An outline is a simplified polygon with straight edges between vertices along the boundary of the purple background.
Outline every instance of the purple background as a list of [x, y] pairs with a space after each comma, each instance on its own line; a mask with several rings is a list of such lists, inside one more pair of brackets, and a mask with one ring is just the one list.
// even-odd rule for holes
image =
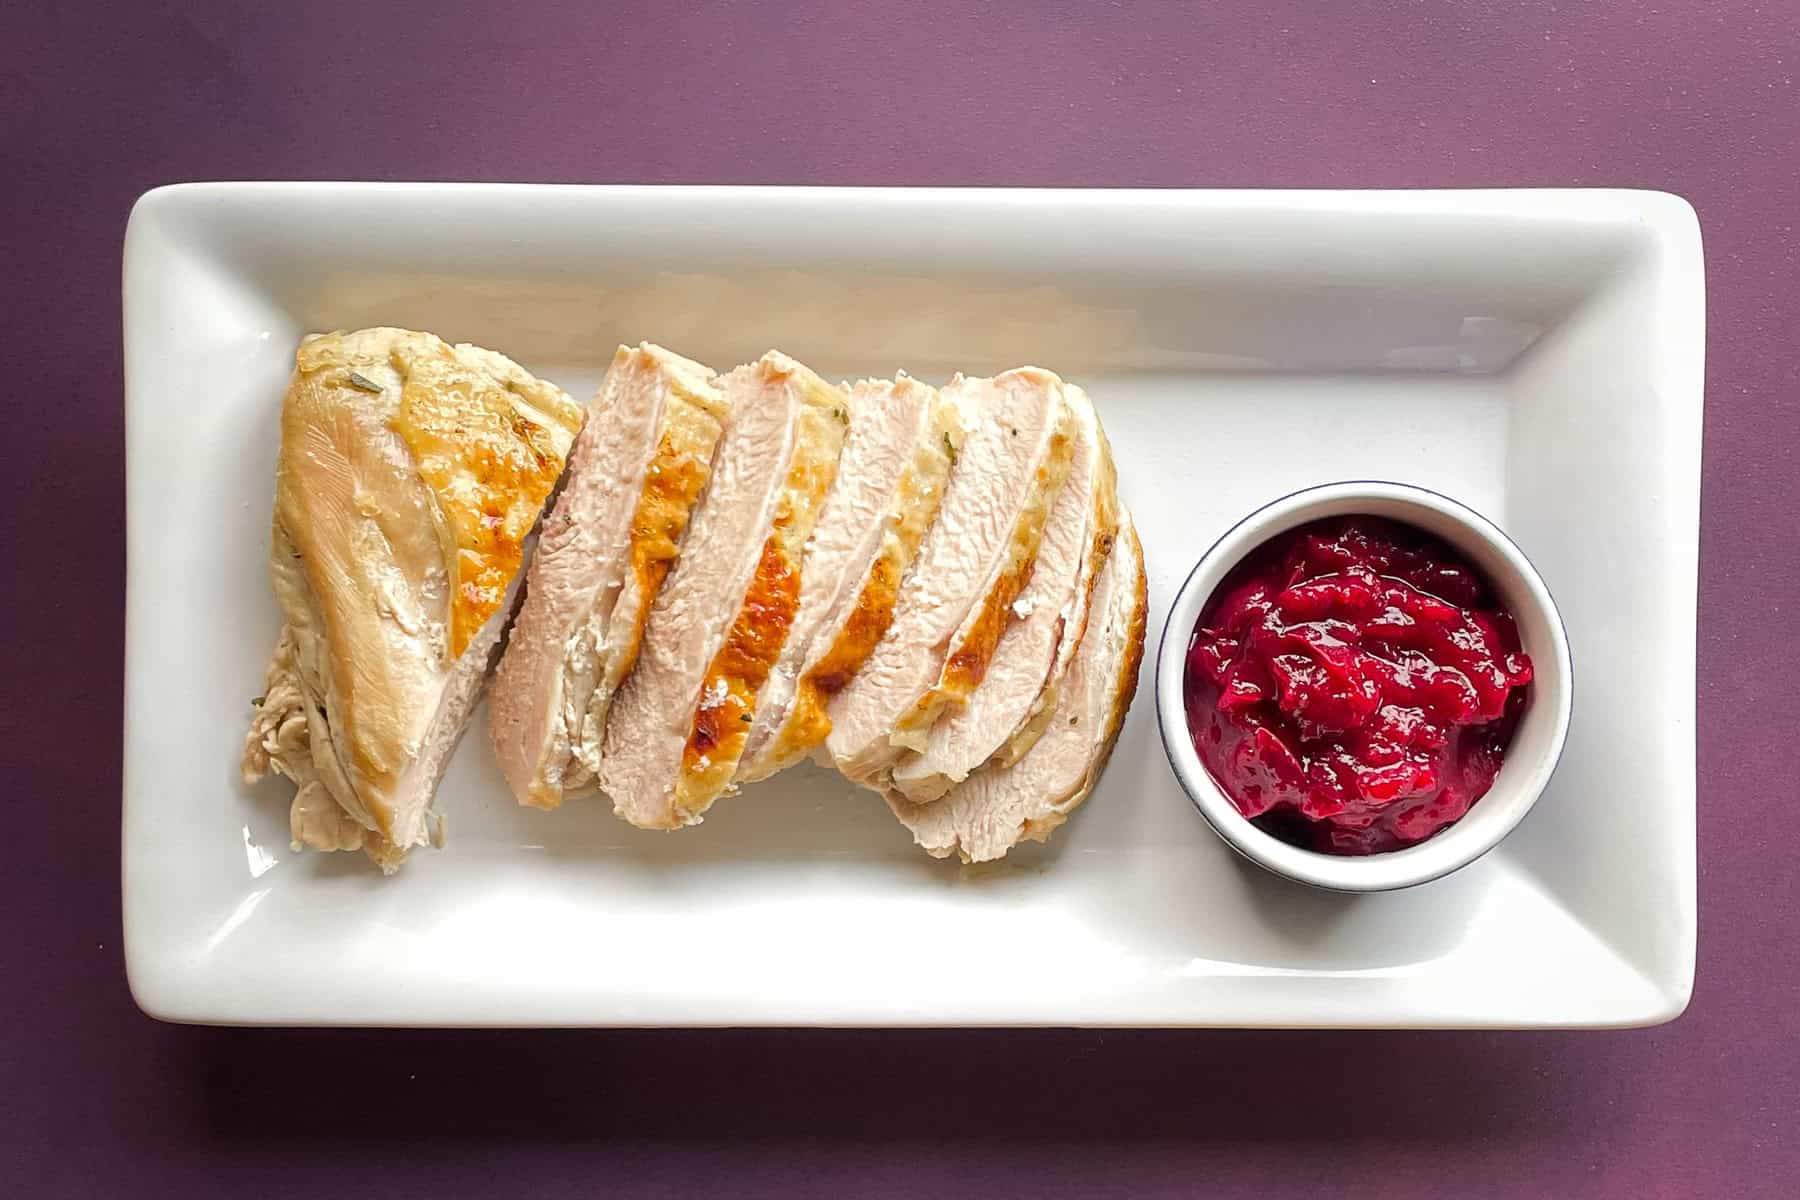
[[[8, 824], [0, 888], [0, 1173], [15, 1194], [179, 1194], [208, 1182], [261, 1195], [317, 1196], [375, 1179], [391, 1195], [467, 1190], [695, 1194], [704, 1186], [777, 1193], [1226, 1194], [1464, 1195], [1789, 1196], [1800, 1179], [1800, 894], [1793, 865], [1797, 553], [1799, 423], [1800, 5], [1284, 2], [1221, 6], [812, 2], [770, 5], [528, 3], [389, 7], [372, 3], [54, 5], [14, 0], [0, 10], [0, 226], [6, 371], [0, 485], [8, 662], [0, 703]], [[1691, 1012], [1661, 1030], [1591, 1034], [606, 1032], [501, 1034], [232, 1031], [159, 1026], [135, 1012], [123, 982], [117, 873], [123, 554], [118, 266], [128, 205], [151, 185], [195, 178], [1266, 186], [1617, 185], [1672, 189], [1696, 203], [1707, 243], [1709, 330], [1700, 647], [1700, 965]]]

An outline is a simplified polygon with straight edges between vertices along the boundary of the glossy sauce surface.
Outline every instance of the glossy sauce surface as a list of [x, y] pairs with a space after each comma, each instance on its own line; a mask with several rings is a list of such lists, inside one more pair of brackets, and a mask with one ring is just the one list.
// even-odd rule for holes
[[1308, 848], [1336, 854], [1369, 854], [1420, 842], [1459, 819], [1493, 785], [1527, 697], [1533, 668], [1520, 647], [1514, 621], [1473, 566], [1447, 544], [1409, 526], [1364, 516], [1319, 521], [1280, 535], [1253, 552], [1213, 592], [1189, 644], [1184, 688], [1188, 725], [1198, 755], [1241, 813], [1277, 837]]

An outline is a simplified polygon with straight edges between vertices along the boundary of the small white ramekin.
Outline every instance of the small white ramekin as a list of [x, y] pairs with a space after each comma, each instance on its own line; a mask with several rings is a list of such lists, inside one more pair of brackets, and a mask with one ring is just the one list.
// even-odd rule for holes
[[[1564, 746], [1572, 707], [1572, 669], [1564, 625], [1543, 580], [1515, 544], [1490, 521], [1454, 500], [1420, 488], [1395, 483], [1358, 481], [1329, 484], [1290, 494], [1260, 508], [1233, 527], [1201, 559], [1174, 600], [1157, 655], [1156, 698], [1162, 741], [1176, 776], [1198, 810], [1228, 844], [1251, 861], [1279, 875], [1316, 887], [1349, 892], [1372, 892], [1404, 888], [1439, 878], [1472, 862], [1501, 841], [1522, 819], [1548, 783]], [[1240, 814], [1200, 760], [1188, 731], [1183, 692], [1187, 651], [1199, 616], [1218, 584], [1247, 554], [1280, 533], [1321, 518], [1363, 514], [1407, 523], [1439, 537], [1463, 553], [1485, 575], [1517, 623], [1522, 646], [1533, 662], [1534, 676], [1526, 707], [1494, 785], [1459, 821], [1421, 843], [1403, 849], [1364, 856], [1331, 855], [1296, 847], [1262, 831]]]

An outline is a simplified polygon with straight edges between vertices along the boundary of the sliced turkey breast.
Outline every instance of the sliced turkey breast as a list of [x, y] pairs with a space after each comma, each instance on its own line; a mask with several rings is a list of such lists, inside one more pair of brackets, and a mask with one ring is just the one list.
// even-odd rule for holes
[[1039, 735], [1086, 626], [1092, 589], [1117, 532], [1119, 508], [1111, 453], [1091, 402], [1080, 388], [1065, 384], [1065, 397], [1074, 417], [1075, 440], [1069, 476], [1051, 508], [1028, 582], [1012, 605], [1012, 619], [1002, 633], [981, 682], [963, 706], [947, 708], [929, 731], [924, 750], [904, 756], [892, 769], [893, 786], [915, 802], [935, 800], [992, 757], [1015, 761]]
[[1029, 575], [1049, 509], [1069, 470], [1074, 422], [1061, 379], [1047, 371], [1025, 366], [988, 379], [955, 378], [942, 392], [968, 431], [960, 448], [936, 520], [926, 534], [887, 631], [858, 672], [829, 705], [831, 729], [825, 745], [831, 760], [848, 778], [875, 786], [903, 749], [923, 750], [927, 730], [946, 705], [960, 704], [980, 682], [1015, 600]]
[[435, 788], [480, 691], [506, 619], [526, 540], [561, 471], [583, 415], [569, 397], [496, 353], [406, 330], [380, 328], [311, 336], [301, 343], [283, 407], [271, 557], [271, 581], [286, 618], [245, 748], [242, 771], [252, 781], [273, 770], [299, 786], [289, 819], [296, 848], [363, 849], [387, 870], [433, 835], [428, 813]]
[[714, 459], [712, 480], [696, 509], [678, 561], [652, 607], [637, 668], [620, 689], [609, 715], [597, 778], [620, 816], [641, 828], [671, 829], [693, 824], [730, 784], [742, 753], [760, 690], [781, 652], [798, 610], [803, 552], [833, 479], [849, 419], [845, 394], [786, 356], [773, 351], [758, 362], [734, 371], [723, 382], [730, 410]]
[[758, 781], [803, 758], [822, 742], [830, 726], [825, 706], [862, 665], [891, 622], [902, 579], [937, 511], [950, 473], [950, 452], [961, 435], [952, 406], [942, 402], [937, 390], [903, 375], [892, 381], [862, 381], [848, 391], [850, 423], [833, 485], [812, 536], [802, 569], [799, 609], [787, 642], [760, 695], [737, 781]]
[[1044, 732], [1016, 764], [986, 766], [933, 803], [917, 804], [894, 792], [888, 798], [890, 808], [912, 833], [917, 843], [937, 858], [956, 852], [967, 862], [999, 859], [1022, 839], [1043, 840], [1090, 794], [1110, 754], [1134, 694], [1144, 644], [1146, 596], [1141, 547], [1127, 516], [1095, 587], [1090, 620]]
[[525, 596], [489, 693], [489, 726], [501, 771], [519, 802], [554, 809], [567, 794], [590, 790], [600, 761], [608, 709], [620, 684], [634, 666], [651, 605], [675, 559], [693, 507], [710, 475], [710, 463], [728, 404], [708, 368], [648, 343], [619, 349], [575, 443], [563, 488], [545, 518], [525, 584]]

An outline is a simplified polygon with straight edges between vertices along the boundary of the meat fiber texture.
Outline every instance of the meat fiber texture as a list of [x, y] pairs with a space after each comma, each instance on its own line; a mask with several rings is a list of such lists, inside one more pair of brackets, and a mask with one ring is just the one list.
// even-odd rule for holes
[[1116, 468], [1097, 413], [1084, 391], [1039, 368], [1023, 367], [983, 380], [957, 376], [940, 391], [904, 375], [834, 388], [786, 356], [774, 352], [721, 378], [729, 411], [711, 469], [674, 567], [652, 605], [638, 665], [621, 686], [605, 729], [597, 781], [621, 817], [640, 828], [672, 830], [700, 823], [711, 804], [810, 755], [881, 795], [928, 853], [992, 860], [1023, 839], [1044, 837], [1086, 798], [1100, 774], [1134, 689], [1144, 627], [1142, 553], [1117, 496]]
[[501, 771], [520, 803], [553, 809], [569, 794], [592, 793], [600, 765], [607, 714], [619, 688], [636, 663], [653, 602], [676, 558], [694, 505], [710, 477], [712, 456], [730, 405], [711, 370], [652, 344], [619, 348], [572, 451], [567, 480], [547, 516], [527, 575], [524, 606], [514, 624], [489, 697], [489, 727]]
[[1044, 840], [1089, 796], [1110, 754], [1135, 691], [1142, 654], [1147, 604], [1141, 547], [1127, 518], [1099, 576], [1093, 600], [1093, 613], [1044, 730], [1023, 755], [1009, 764], [991, 763], [932, 803], [917, 804], [896, 791], [889, 796], [889, 806], [923, 849], [939, 858], [955, 853], [968, 863], [999, 859], [1021, 840]]
[[1040, 736], [1086, 627], [1092, 590], [1117, 534], [1119, 513], [1111, 455], [1091, 404], [1080, 388], [1066, 387], [1065, 397], [1076, 419], [1073, 457], [1069, 475], [1050, 510], [1029, 581], [1013, 602], [1008, 621], [978, 686], [966, 702], [933, 723], [922, 750], [907, 753], [891, 772], [894, 788], [917, 803], [936, 799], [992, 758], [1016, 762]]
[[786, 356], [773, 352], [724, 379], [730, 411], [716, 453], [712, 481], [698, 504], [680, 557], [651, 609], [640, 663], [621, 688], [606, 727], [598, 780], [620, 816], [641, 828], [671, 829], [693, 824], [731, 784], [763, 686], [786, 642], [799, 606], [803, 563], [818, 515], [835, 478], [849, 419], [845, 394]]
[[824, 744], [831, 763], [849, 778], [882, 790], [890, 767], [907, 751], [924, 751], [932, 725], [946, 711], [962, 707], [981, 680], [1033, 568], [1049, 511], [1067, 475], [1073, 454], [1075, 422], [1060, 379], [1045, 370], [1024, 367], [983, 381], [957, 377], [944, 390], [963, 415], [966, 431], [936, 521], [927, 532], [886, 634], [830, 707], [831, 731]]
[[738, 780], [751, 783], [803, 759], [823, 741], [831, 726], [827, 710], [832, 698], [856, 675], [891, 623], [901, 589], [925, 533], [935, 519], [949, 478], [954, 447], [962, 432], [954, 408], [933, 388], [902, 375], [893, 381], [863, 380], [848, 390], [850, 424], [835, 479], [804, 561], [799, 609], [794, 627], [758, 702]]

